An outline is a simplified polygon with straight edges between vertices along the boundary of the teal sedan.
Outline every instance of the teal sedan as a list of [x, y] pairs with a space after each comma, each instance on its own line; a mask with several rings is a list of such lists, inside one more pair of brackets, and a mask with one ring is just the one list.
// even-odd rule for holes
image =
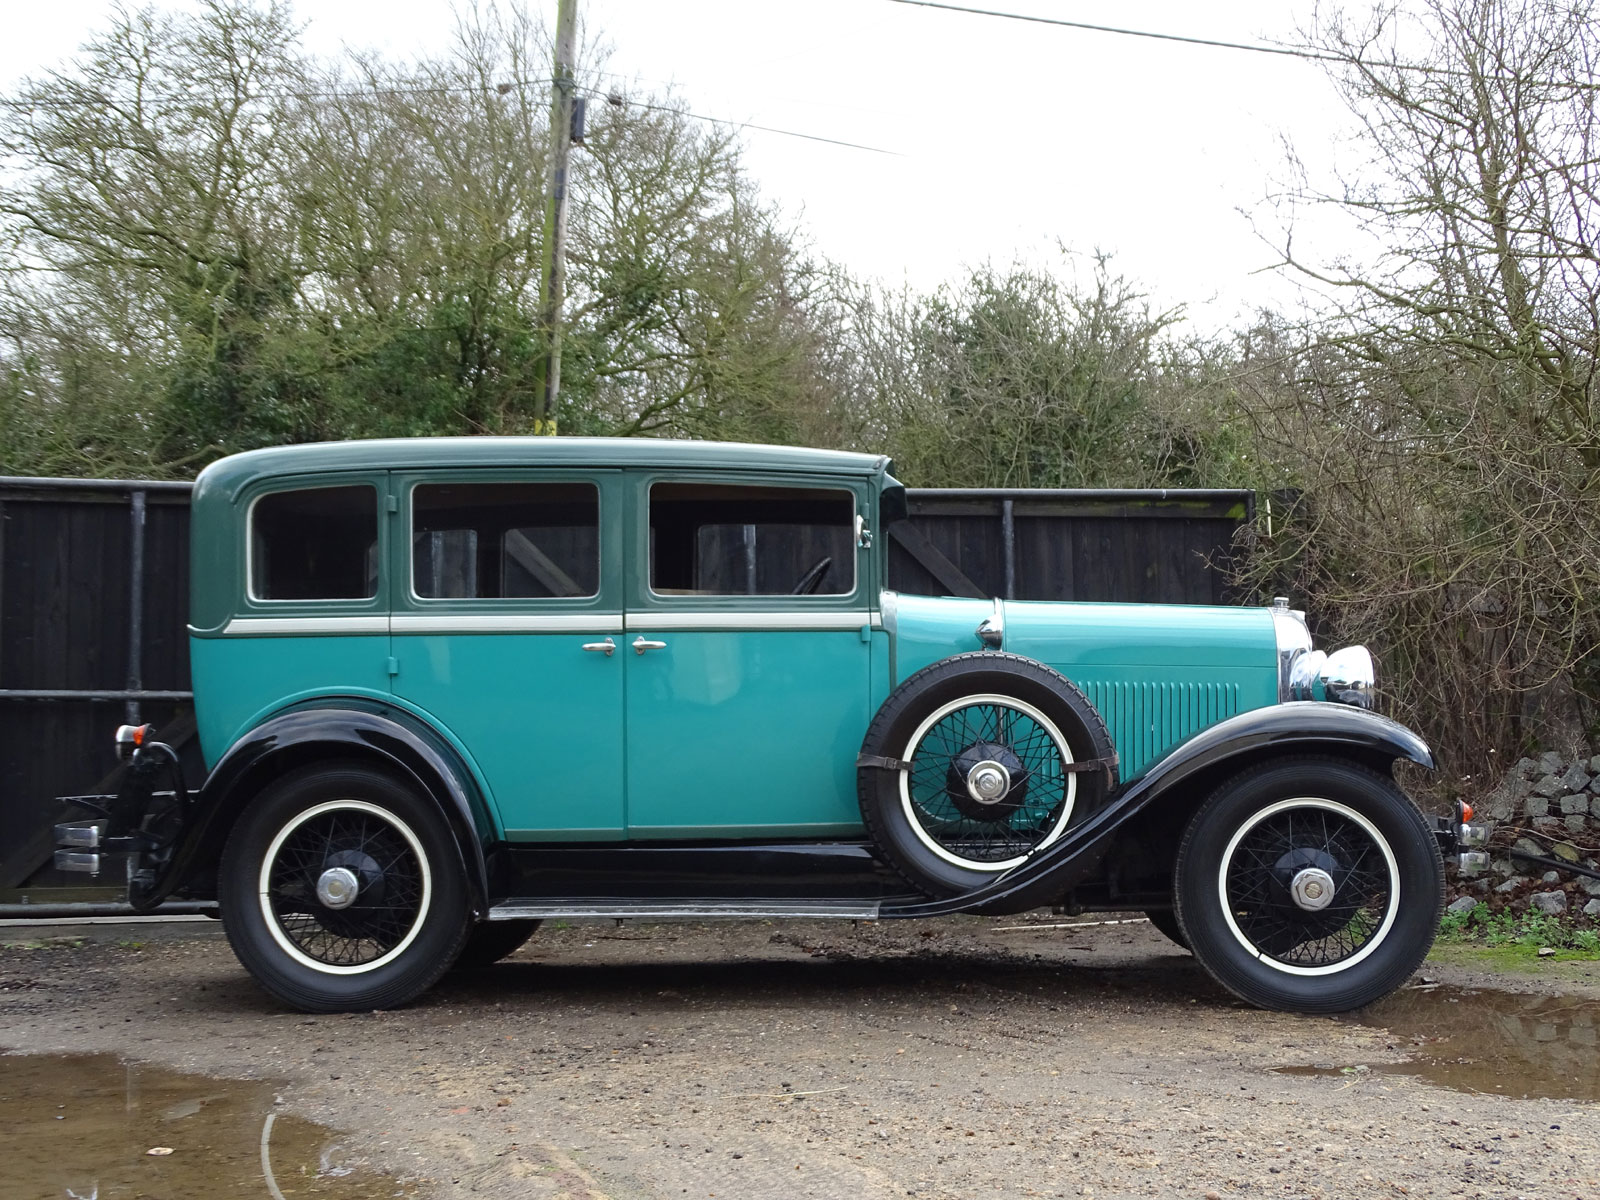
[[238, 958], [274, 997], [308, 1012], [384, 1008], [409, 1002], [454, 964], [488, 964], [513, 951], [547, 918], [908, 918], [1035, 909], [1143, 911], [1226, 987], [1253, 1004], [1316, 1013], [1363, 1006], [1402, 984], [1427, 954], [1440, 918], [1444, 849], [1475, 863], [1481, 831], [1461, 819], [1430, 823], [1391, 777], [1396, 760], [1433, 765], [1422, 740], [1372, 711], [1373, 662], [1359, 646], [1324, 655], [1285, 600], [1260, 608], [984, 601], [898, 594], [886, 588], [885, 530], [906, 515], [905, 493], [883, 456], [775, 447], [642, 440], [469, 438], [337, 443], [258, 450], [220, 460], [199, 476], [193, 498], [190, 631], [196, 714], [208, 776], [193, 793], [149, 727], [119, 729], [128, 783], [103, 815], [58, 827], [63, 867], [98, 871], [102, 856], [129, 855], [130, 900], [145, 909], [171, 896], [216, 900]]

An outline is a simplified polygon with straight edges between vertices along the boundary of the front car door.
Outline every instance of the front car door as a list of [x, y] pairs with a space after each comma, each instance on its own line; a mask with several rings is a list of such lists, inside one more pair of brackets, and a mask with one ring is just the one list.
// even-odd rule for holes
[[872, 628], [877, 584], [859, 532], [870, 494], [865, 478], [630, 471], [631, 559], [626, 620], [628, 827], [629, 839], [773, 839], [851, 837], [861, 832], [854, 763], [868, 720]]
[[530, 470], [460, 470], [395, 475], [400, 531], [394, 542], [410, 552], [394, 555], [405, 578], [396, 580], [391, 630], [395, 669], [394, 692], [454, 740], [483, 778], [507, 841], [615, 841], [623, 836], [623, 681], [621, 581], [622, 528], [620, 471], [551, 469]]

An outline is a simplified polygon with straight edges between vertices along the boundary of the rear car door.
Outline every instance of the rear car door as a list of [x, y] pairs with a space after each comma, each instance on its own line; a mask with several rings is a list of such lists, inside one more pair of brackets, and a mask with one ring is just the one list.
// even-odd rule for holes
[[469, 470], [395, 475], [400, 572], [391, 626], [396, 697], [415, 707], [450, 737], [481, 774], [508, 841], [607, 841], [623, 837], [623, 665], [622, 661], [620, 471], [555, 469]]

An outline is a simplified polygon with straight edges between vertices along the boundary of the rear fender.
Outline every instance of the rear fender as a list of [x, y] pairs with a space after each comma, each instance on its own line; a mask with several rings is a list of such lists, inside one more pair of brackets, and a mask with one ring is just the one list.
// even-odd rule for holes
[[1016, 913], [1051, 904], [1091, 876], [1131, 822], [1150, 819], [1159, 807], [1191, 811], [1220, 780], [1263, 760], [1290, 754], [1323, 754], [1351, 758], [1385, 771], [1401, 758], [1431, 769], [1436, 765], [1426, 743], [1412, 731], [1382, 716], [1348, 705], [1304, 700], [1238, 714], [1203, 731], [1179, 746], [1052, 846], [980, 888], [946, 900], [884, 908], [882, 917], [938, 916], [953, 912]]
[[449, 823], [477, 914], [487, 911], [496, 836], [490, 809], [473, 776], [452, 747], [432, 729], [409, 713], [369, 699], [338, 697], [305, 702], [265, 720], [227, 750], [194, 799], [192, 818], [164, 871], [136, 898], [137, 907], [150, 908], [177, 891], [204, 896], [213, 894], [215, 870], [232, 825], [258, 792], [288, 772], [321, 761], [361, 761], [389, 770], [434, 799]]

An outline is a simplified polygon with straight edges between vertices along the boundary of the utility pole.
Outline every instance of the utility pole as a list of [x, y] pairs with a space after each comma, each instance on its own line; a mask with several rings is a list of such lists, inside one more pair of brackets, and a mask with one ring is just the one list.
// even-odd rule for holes
[[551, 113], [549, 181], [543, 233], [543, 267], [540, 286], [540, 323], [546, 350], [537, 370], [534, 433], [556, 435], [565, 275], [564, 247], [566, 228], [568, 164], [572, 133], [577, 0], [559, 0], [554, 53], [553, 92]]

